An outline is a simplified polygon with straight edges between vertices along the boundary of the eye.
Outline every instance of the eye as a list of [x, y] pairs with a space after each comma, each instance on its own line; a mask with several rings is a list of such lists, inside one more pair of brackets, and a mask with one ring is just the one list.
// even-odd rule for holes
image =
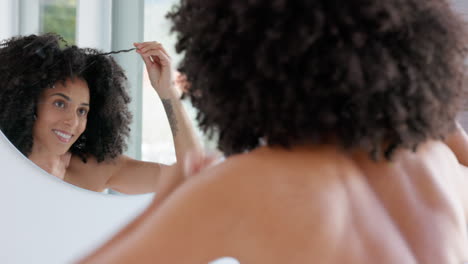
[[79, 110], [78, 108], [78, 114], [81, 116], [86, 116], [88, 112], [88, 109], [84, 108], [80, 108]]
[[65, 102], [61, 100], [57, 100], [53, 102], [53, 105], [59, 108], [64, 108], [65, 106]]

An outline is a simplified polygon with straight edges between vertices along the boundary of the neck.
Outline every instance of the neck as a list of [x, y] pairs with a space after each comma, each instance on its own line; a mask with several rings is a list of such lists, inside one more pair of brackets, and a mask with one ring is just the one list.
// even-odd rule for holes
[[59, 178], [63, 180], [65, 176], [66, 170], [70, 161], [71, 153], [68, 152], [60, 155], [36, 151], [32, 151], [28, 158], [38, 166], [50, 174]]

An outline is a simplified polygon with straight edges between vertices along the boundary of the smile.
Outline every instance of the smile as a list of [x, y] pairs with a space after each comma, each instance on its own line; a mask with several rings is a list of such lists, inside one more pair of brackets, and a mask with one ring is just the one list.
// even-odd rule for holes
[[57, 130], [53, 130], [53, 131], [57, 136], [59, 140], [65, 143], [68, 143], [69, 142], [73, 135], [66, 133], [62, 131]]

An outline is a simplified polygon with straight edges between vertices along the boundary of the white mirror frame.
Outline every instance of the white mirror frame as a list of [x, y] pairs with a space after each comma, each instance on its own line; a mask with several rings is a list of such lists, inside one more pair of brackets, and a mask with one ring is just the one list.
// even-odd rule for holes
[[124, 196], [108, 195], [85, 190], [64, 182], [42, 170], [20, 153], [7, 139], [0, 131], [0, 208], [1, 212], [0, 223], [0, 263], [18, 264], [29, 263], [71, 263], [109, 238], [145, 208], [153, 198], [153, 194], [144, 195]]

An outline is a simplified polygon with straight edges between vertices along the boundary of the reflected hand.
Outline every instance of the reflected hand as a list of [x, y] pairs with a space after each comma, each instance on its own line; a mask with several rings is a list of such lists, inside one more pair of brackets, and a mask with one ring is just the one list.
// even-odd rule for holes
[[133, 43], [136, 48], [136, 52], [140, 54], [145, 63], [148, 74], [151, 84], [161, 98], [167, 98], [178, 94], [173, 84], [173, 75], [171, 67], [171, 58], [167, 52], [159, 42], [153, 41], [151, 42]]

